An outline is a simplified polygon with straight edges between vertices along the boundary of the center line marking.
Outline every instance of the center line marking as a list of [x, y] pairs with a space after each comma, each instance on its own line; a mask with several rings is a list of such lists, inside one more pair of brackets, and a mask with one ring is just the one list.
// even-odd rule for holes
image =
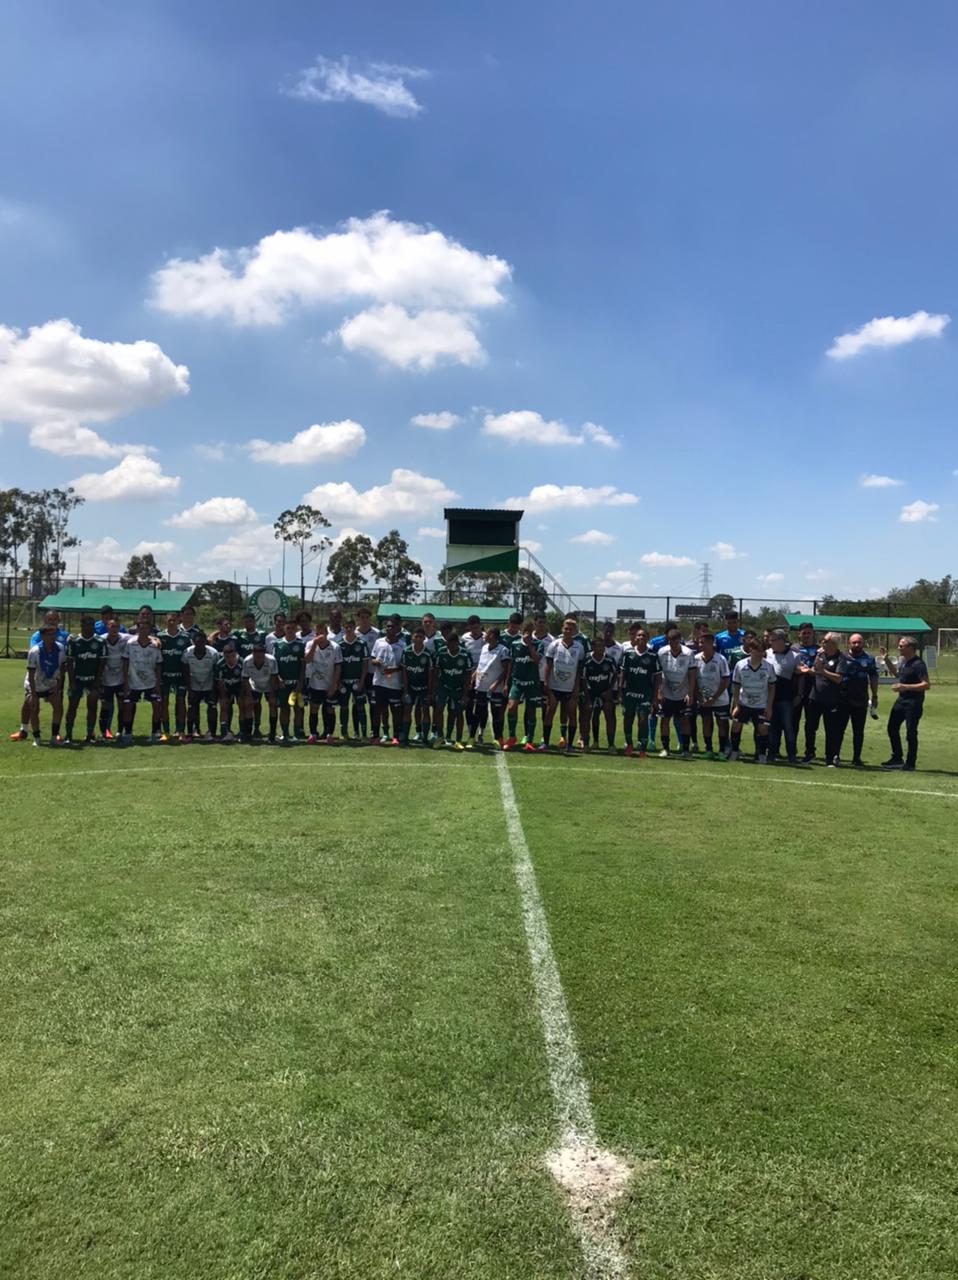
[[548, 925], [506, 761], [502, 755], [496, 757], [497, 778], [513, 857], [513, 868], [521, 899], [523, 918], [559, 1133], [559, 1147], [546, 1157], [546, 1166], [566, 1193], [569, 1209], [586, 1265], [586, 1274], [596, 1280], [627, 1276], [627, 1261], [617, 1240], [611, 1218], [611, 1206], [624, 1190], [632, 1171], [624, 1159], [599, 1147], [590, 1097], [552, 945]]

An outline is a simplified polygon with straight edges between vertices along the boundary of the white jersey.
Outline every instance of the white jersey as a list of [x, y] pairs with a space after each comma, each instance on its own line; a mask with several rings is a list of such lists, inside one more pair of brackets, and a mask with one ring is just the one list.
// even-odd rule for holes
[[438, 632], [431, 636], [426, 636], [424, 640], [424, 648], [432, 655], [434, 655], [436, 650], [436, 643], [441, 637]]
[[344, 631], [342, 628], [335, 630], [329, 627], [327, 635], [330, 641], [339, 645], [344, 637]]
[[[64, 646], [58, 643], [54, 645], [55, 663], [51, 677], [46, 674], [41, 663], [40, 645], [34, 645], [28, 650], [27, 669], [35, 671], [34, 686], [37, 692], [47, 692], [55, 686], [60, 668], [66, 665], [67, 659]], [[24, 687], [29, 688], [29, 681], [28, 676]], [[53, 665], [53, 658], [49, 664]]]
[[378, 628], [371, 626], [367, 632], [363, 632], [357, 628], [355, 635], [365, 643], [367, 650], [367, 656], [371, 658], [374, 646], [376, 642], [382, 634]]
[[624, 646], [617, 642], [613, 641], [605, 644], [605, 656], [611, 658], [617, 668], [621, 668]]
[[275, 632], [268, 632], [265, 637], [264, 642], [265, 648], [268, 655], [272, 655], [276, 642], [285, 639], [285, 631], [281, 634], [276, 636]]
[[400, 669], [405, 643], [401, 637], [392, 643], [384, 636], [380, 636], [375, 642], [372, 648], [371, 659], [397, 670], [387, 675], [381, 666], [373, 667], [373, 685], [398, 691], [402, 687], [402, 673]]
[[773, 667], [766, 659], [762, 659], [758, 668], [753, 668], [749, 658], [743, 658], [736, 663], [733, 676], [733, 683], [739, 687], [739, 701], [745, 707], [762, 710], [767, 706], [770, 686], [775, 684], [777, 678]]
[[671, 701], [680, 701], [686, 698], [690, 693], [689, 672], [695, 669], [695, 659], [690, 649], [683, 645], [677, 655], [673, 654], [669, 646], [665, 645], [657, 652], [662, 674], [662, 697]]
[[159, 644], [151, 637], [146, 645], [141, 644], [136, 635], [130, 637], [124, 648], [123, 658], [128, 667], [129, 689], [137, 691], [150, 690], [156, 687], [158, 669], [162, 660], [162, 654]]
[[546, 653], [546, 658], [552, 660], [552, 672], [549, 678], [549, 688], [559, 692], [572, 692], [583, 659], [583, 650], [574, 636], [572, 642], [567, 648], [561, 639], [553, 641]]
[[207, 645], [202, 655], [197, 654], [194, 645], [187, 649], [182, 660], [189, 673], [190, 683], [190, 690], [198, 692], [210, 692], [213, 688], [215, 667], [220, 655], [211, 645]]
[[273, 688], [273, 680], [278, 674], [278, 667], [275, 659], [267, 653], [261, 666], [257, 666], [254, 660], [255, 655], [251, 653], [244, 658], [242, 663], [243, 677], [249, 681], [252, 689], [259, 693], [270, 692]]
[[547, 660], [550, 647], [555, 642], [556, 638], [549, 633], [544, 636], [536, 639], [537, 644], [541, 645], [542, 656], [539, 666], [539, 678], [544, 683], [547, 677]]
[[499, 644], [491, 646], [486, 643], [480, 653], [476, 666], [476, 690], [488, 693], [492, 685], [500, 681], [504, 671], [505, 663], [510, 659], [510, 651], [505, 645]]
[[722, 694], [718, 694], [722, 679], [727, 679], [731, 673], [726, 657], [717, 651], [714, 651], [712, 657], [706, 660], [703, 654], [699, 653], [694, 656], [697, 678], [697, 699], [714, 699], [713, 705], [720, 707], [728, 706], [729, 700], [728, 684]]
[[484, 633], [478, 637], [474, 637], [468, 630], [460, 638], [460, 644], [468, 653], [474, 668], [478, 666], [479, 659], [485, 645]]
[[324, 647], [315, 645], [312, 650], [312, 657], [307, 663], [305, 668], [309, 688], [318, 691], [329, 690], [333, 682], [336, 667], [342, 664], [342, 656], [339, 644], [329, 643]]
[[122, 633], [118, 635], [115, 645], [105, 636], [103, 648], [105, 660], [105, 665], [103, 669], [102, 682], [104, 686], [114, 688], [122, 686], [124, 677], [123, 666], [125, 650], [130, 638], [128, 634]]

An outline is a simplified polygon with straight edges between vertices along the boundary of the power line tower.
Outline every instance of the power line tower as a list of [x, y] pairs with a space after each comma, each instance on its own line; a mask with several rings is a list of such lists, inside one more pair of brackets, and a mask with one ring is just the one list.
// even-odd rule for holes
[[708, 601], [711, 597], [711, 572], [709, 563], [702, 563], [699, 580], [699, 596], [704, 601]]

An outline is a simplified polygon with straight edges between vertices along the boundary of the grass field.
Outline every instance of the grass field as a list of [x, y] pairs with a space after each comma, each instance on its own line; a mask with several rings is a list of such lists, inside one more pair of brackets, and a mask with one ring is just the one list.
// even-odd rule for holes
[[[35, 1280], [377, 1280], [381, 1277], [563, 1280], [588, 1274], [566, 1202], [543, 1163], [560, 1138], [500, 772], [506, 767], [532, 862], [601, 1143], [636, 1169], [606, 1228], [633, 1276], [696, 1280], [954, 1280], [958, 1250], [958, 1039], [957, 688], [930, 694], [918, 771], [911, 775], [580, 757], [306, 748], [177, 747], [53, 750], [0, 742], [0, 795], [5, 831], [0, 889], [0, 1275]], [[0, 662], [0, 725], [16, 727], [22, 666]], [[868, 724], [868, 761], [887, 755], [883, 725]]]

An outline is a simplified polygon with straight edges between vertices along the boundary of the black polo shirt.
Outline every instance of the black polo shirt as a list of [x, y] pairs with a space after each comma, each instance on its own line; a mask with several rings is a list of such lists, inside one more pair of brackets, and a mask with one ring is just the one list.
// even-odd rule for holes
[[[814, 688], [810, 698], [823, 707], [829, 707], [837, 705], [842, 699], [842, 684], [827, 679], [822, 675], [814, 675]], [[839, 651], [832, 655], [822, 654], [824, 668], [827, 672], [838, 674], [842, 672], [843, 654]]]
[[[917, 656], [903, 660], [899, 664], [897, 675], [898, 682], [902, 684], [913, 684], [928, 680], [928, 673], [926, 665], [921, 658]], [[909, 691], [905, 690], [898, 690], [899, 698], [912, 702], [923, 703], [925, 694], [924, 690]]]

